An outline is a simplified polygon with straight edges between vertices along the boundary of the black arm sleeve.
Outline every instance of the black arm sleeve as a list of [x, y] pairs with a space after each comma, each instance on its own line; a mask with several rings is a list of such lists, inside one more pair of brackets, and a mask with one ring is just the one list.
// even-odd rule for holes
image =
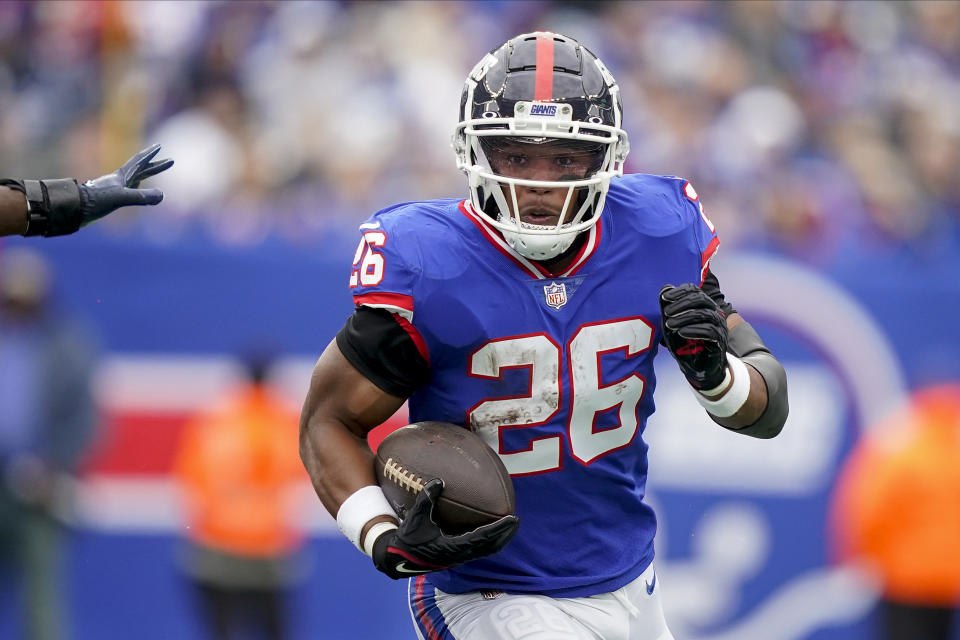
[[79, 229], [83, 219], [81, 209], [81, 190], [76, 180], [70, 178], [39, 180], [24, 180], [4, 178], [0, 180], [0, 186], [4, 186], [24, 193], [28, 204], [27, 219], [27, 227], [24, 236], [43, 236], [47, 237], [71, 234]]
[[[759, 372], [767, 387], [768, 401], [765, 411], [755, 423], [739, 429], [731, 429], [735, 432], [759, 438], [771, 438], [779, 434], [785, 423], [789, 411], [785, 370], [767, 348], [757, 333], [750, 324], [744, 321], [729, 331], [728, 340], [728, 351], [753, 367]], [[712, 272], [708, 270], [702, 288], [718, 305], [727, 317], [737, 311], [726, 299], [720, 288], [718, 280]]]
[[783, 367], [769, 351], [751, 325], [744, 321], [729, 331], [728, 351], [752, 366], [759, 372], [767, 387], [767, 407], [755, 423], [732, 431], [759, 438], [772, 438], [779, 434], [785, 423], [789, 412], [786, 375]]
[[380, 389], [397, 397], [406, 398], [426, 383], [429, 377], [429, 365], [417, 348], [412, 338], [397, 321], [392, 313], [386, 310], [361, 306], [356, 308], [336, 337], [337, 344], [343, 354], [352, 365]]
[[725, 316], [729, 317], [731, 314], [736, 313], [736, 309], [726, 300], [724, 295], [720, 289], [719, 283], [717, 278], [709, 268], [701, 288], [707, 294], [716, 302]]

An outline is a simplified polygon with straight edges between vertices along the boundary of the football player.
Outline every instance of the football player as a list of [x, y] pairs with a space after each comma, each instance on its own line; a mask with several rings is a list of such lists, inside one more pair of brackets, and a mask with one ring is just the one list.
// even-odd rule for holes
[[[718, 425], [742, 434], [766, 439], [779, 433], [788, 415], [785, 372], [751, 327], [726, 300], [709, 265], [719, 240], [690, 183], [677, 177], [622, 173], [628, 150], [617, 83], [599, 59], [576, 40], [551, 32], [518, 35], [484, 57], [467, 77], [453, 141], [458, 166], [468, 177], [469, 198], [405, 203], [382, 210], [362, 224], [349, 282], [357, 308], [317, 362], [301, 418], [301, 454], [319, 497], [346, 536], [388, 577], [409, 579], [409, 605], [420, 639], [490, 640], [533, 636], [555, 639], [669, 640], [654, 565], [655, 516], [643, 499], [648, 459], [642, 430], [654, 409], [654, 357], [661, 344], [671, 351], [692, 389], [692, 394]], [[499, 453], [516, 486], [516, 514], [457, 537], [444, 534], [429, 517], [443, 482], [429, 483], [400, 522], [377, 485], [365, 434], [393, 414], [408, 398], [411, 421], [444, 420], [474, 431]]]
[[166, 170], [174, 163], [172, 159], [153, 161], [160, 149], [160, 145], [153, 145], [135, 155], [116, 171], [81, 184], [71, 178], [39, 180], [0, 179], [0, 236], [14, 235], [51, 237], [74, 233], [81, 227], [96, 221], [121, 207], [133, 205], [155, 205], [162, 201], [163, 193], [158, 189], [143, 189], [139, 187], [141, 181]]

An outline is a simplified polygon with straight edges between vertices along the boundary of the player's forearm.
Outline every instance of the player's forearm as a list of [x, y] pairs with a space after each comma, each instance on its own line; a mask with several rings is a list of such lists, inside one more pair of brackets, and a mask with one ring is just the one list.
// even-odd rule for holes
[[335, 515], [345, 499], [364, 486], [377, 485], [373, 467], [373, 453], [366, 442], [366, 435], [371, 429], [387, 420], [403, 403], [403, 399], [386, 394], [358, 372], [343, 355], [334, 341], [330, 343], [316, 364], [301, 415], [300, 434], [300, 447], [301, 457], [320, 500], [331, 515]]
[[746, 397], [734, 414], [719, 416], [708, 407], [708, 413], [713, 420], [720, 425], [747, 435], [762, 438], [774, 437], [783, 429], [789, 410], [787, 394], [786, 375], [782, 366], [766, 348], [752, 327], [737, 314], [733, 314], [728, 320], [730, 357], [738, 361], [730, 361], [733, 377], [727, 390], [710, 400], [720, 402], [729, 395], [738, 393], [734, 386], [739, 385], [741, 394], [746, 388]]
[[21, 235], [25, 232], [27, 225], [27, 206], [24, 194], [16, 190], [0, 185], [0, 236]]
[[[305, 419], [301, 427], [300, 454], [315, 490], [325, 508], [336, 519], [341, 530], [361, 549], [367, 534], [378, 523], [396, 523], [397, 519], [389, 508], [371, 508], [370, 502], [372, 487], [379, 487], [374, 473], [373, 455], [365, 440], [359, 438], [343, 425], [316, 416]], [[341, 508], [352, 496], [356, 496], [352, 501], [352, 507], [347, 509], [352, 515], [348, 516], [341, 512]], [[383, 511], [391, 511], [389, 516]]]
[[326, 416], [315, 413], [309, 414], [305, 413], [301, 420], [300, 447], [301, 458], [317, 494], [327, 511], [334, 517], [345, 499], [362, 487], [376, 484], [373, 466], [373, 454], [366, 442], [352, 433], [344, 426]]
[[19, 234], [30, 236], [54, 237], [71, 234], [120, 208], [130, 206], [156, 205], [163, 200], [163, 193], [159, 189], [141, 188], [141, 182], [166, 170], [173, 165], [173, 159], [153, 160], [160, 149], [160, 145], [154, 145], [136, 154], [114, 172], [80, 183], [75, 178], [31, 179], [27, 180], [0, 178], [0, 236]]

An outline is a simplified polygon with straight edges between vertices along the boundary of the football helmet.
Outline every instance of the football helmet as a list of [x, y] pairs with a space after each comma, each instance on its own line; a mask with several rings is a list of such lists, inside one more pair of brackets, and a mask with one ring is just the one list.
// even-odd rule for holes
[[[618, 84], [599, 58], [574, 39], [548, 31], [518, 35], [487, 54], [468, 75], [461, 97], [460, 112], [452, 143], [457, 157], [457, 167], [467, 174], [472, 209], [502, 233], [507, 243], [520, 254], [534, 260], [550, 260], [567, 250], [577, 236], [598, 222], [612, 178], [622, 175], [629, 146], [626, 132], [621, 128], [621, 104]], [[544, 155], [573, 154], [581, 161], [563, 157], [564, 166], [575, 165], [580, 169], [548, 180], [523, 178], [494, 157], [498, 150], [522, 148]], [[556, 223], [536, 224], [521, 220], [516, 187], [565, 191], [564, 206]]]

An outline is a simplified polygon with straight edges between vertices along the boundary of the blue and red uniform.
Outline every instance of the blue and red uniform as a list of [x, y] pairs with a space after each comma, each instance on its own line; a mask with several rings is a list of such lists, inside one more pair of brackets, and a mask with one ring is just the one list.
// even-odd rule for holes
[[647, 446], [642, 438], [646, 420], [654, 412], [654, 359], [660, 339], [659, 290], [666, 284], [702, 283], [719, 240], [687, 181], [673, 177], [633, 174], [613, 181], [599, 222], [589, 232], [576, 258], [562, 273], [554, 274], [513, 252], [499, 235], [461, 200], [437, 200], [400, 204], [377, 213], [360, 227], [364, 237], [355, 257], [350, 283], [356, 303], [394, 311], [429, 366], [429, 380], [409, 397], [410, 421], [445, 421], [469, 426], [499, 452], [514, 481], [520, 528], [514, 539], [500, 553], [425, 577], [428, 583], [449, 594], [486, 589], [564, 597], [586, 596], [616, 590], [639, 576], [653, 560], [656, 522], [652, 509], [643, 502], [647, 470]]

